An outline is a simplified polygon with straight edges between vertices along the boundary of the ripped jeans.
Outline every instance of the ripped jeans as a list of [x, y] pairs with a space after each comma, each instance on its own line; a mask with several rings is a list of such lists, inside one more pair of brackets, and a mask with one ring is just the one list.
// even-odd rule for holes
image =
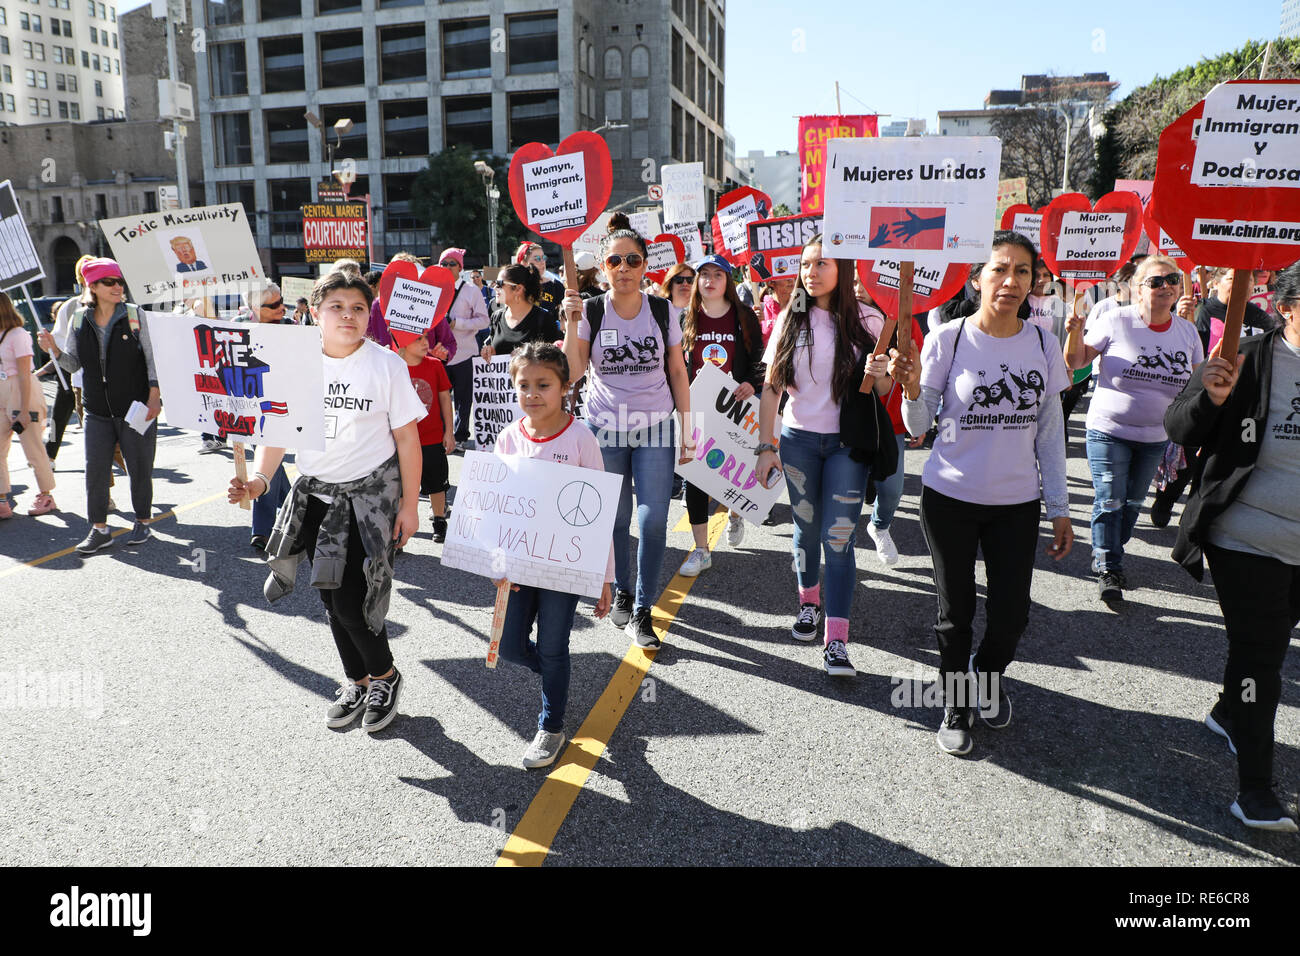
[[820, 561], [824, 552], [826, 568], [826, 584], [823, 594], [824, 613], [828, 617], [849, 619], [856, 579], [855, 530], [861, 516], [868, 473], [867, 465], [849, 458], [849, 448], [840, 444], [839, 433], [823, 434], [787, 427], [781, 431], [780, 455], [793, 514], [794, 531], [792, 543], [796, 575], [800, 589], [815, 587], [819, 582]]
[[1086, 449], [1094, 487], [1094, 500], [1091, 522], [1091, 541], [1095, 564], [1103, 571], [1122, 571], [1123, 547], [1131, 537], [1150, 485], [1167, 445], [1167, 441], [1147, 443], [1123, 439], [1095, 429], [1087, 429], [1086, 434]]

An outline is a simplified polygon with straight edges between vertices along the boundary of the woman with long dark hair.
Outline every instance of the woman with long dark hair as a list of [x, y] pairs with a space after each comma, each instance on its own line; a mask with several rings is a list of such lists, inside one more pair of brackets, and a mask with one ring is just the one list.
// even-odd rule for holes
[[1300, 619], [1300, 466], [1300, 357], [1300, 264], [1278, 274], [1273, 306], [1285, 320], [1280, 328], [1243, 339], [1235, 363], [1219, 357], [1217, 347], [1168, 408], [1163, 422], [1172, 441], [1201, 450], [1205, 469], [1184, 511], [1173, 556], [1197, 581], [1207, 561], [1224, 617], [1228, 645], [1222, 691], [1204, 723], [1227, 740], [1238, 761], [1239, 791], [1229, 811], [1249, 827], [1296, 833], [1297, 825], [1275, 795], [1273, 776], [1274, 724], [1282, 688], [1281, 672], [1293, 631]]
[[498, 354], [510, 354], [518, 347], [533, 341], [554, 343], [562, 337], [555, 319], [555, 314], [539, 306], [540, 282], [534, 270], [522, 265], [515, 264], [506, 267], [499, 276], [501, 283], [500, 307], [492, 313], [480, 355], [486, 360]]
[[[974, 708], [987, 725], [1000, 730], [1011, 723], [1011, 703], [1001, 678], [1028, 623], [1031, 581], [1043, 499], [1055, 534], [1049, 553], [1059, 561], [1069, 552], [1073, 540], [1066, 479], [1063, 415], [1058, 395], [1070, 384], [1058, 339], [1018, 316], [1034, 282], [1038, 255], [1031, 241], [1016, 232], [996, 232], [989, 260], [972, 270], [981, 298], [975, 314], [932, 328], [920, 356], [913, 342], [906, 355], [891, 349], [890, 368], [904, 390], [903, 417], [910, 434], [927, 432], [942, 406], [937, 436], [922, 475], [921, 524], [932, 558], [939, 609], [936, 625], [945, 711], [937, 737], [939, 749], [954, 756], [970, 753]], [[976, 596], [975, 563], [982, 550], [987, 577], [985, 637], [972, 655]]]
[[[761, 328], [752, 310], [741, 302], [727, 261], [719, 255], [712, 255], [693, 263], [696, 275], [688, 303], [682, 315], [683, 349], [691, 382], [705, 364], [713, 365], [739, 383], [733, 394], [737, 401], [747, 401], [762, 385], [763, 373]], [[712, 566], [708, 541], [709, 495], [687, 481], [685, 488], [687, 509], [695, 545], [679, 571], [684, 576], [693, 577]], [[733, 511], [728, 518], [727, 541], [729, 547], [736, 548], [742, 543], [745, 531], [743, 518]]]
[[[787, 308], [778, 315], [763, 358], [766, 365], [765, 387], [760, 404], [760, 440], [756, 470], [766, 487], [773, 472], [784, 473], [794, 520], [793, 550], [800, 605], [791, 634], [797, 641], [814, 642], [825, 608], [824, 666], [831, 676], [855, 676], [847, 651], [849, 619], [856, 579], [855, 532], [863, 508], [869, 465], [855, 457], [849, 444], [842, 440], [841, 404], [861, 386], [864, 359], [876, 346], [853, 288], [855, 267], [851, 260], [837, 260], [824, 254], [820, 233], [803, 248], [798, 280]], [[875, 376], [875, 396], [886, 395], [893, 384], [887, 373], [887, 360], [883, 356], [866, 358], [864, 371]], [[790, 395], [783, 412], [779, 450], [774, 431], [778, 408], [784, 394]], [[826, 593], [823, 605], [819, 571], [823, 553], [826, 566]]]

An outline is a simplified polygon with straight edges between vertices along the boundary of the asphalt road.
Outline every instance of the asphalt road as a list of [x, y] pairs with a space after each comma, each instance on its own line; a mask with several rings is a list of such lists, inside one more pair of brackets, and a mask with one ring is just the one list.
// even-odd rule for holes
[[[976, 729], [976, 750], [965, 760], [940, 754], [933, 739], [940, 712], [920, 699], [937, 666], [931, 570], [916, 520], [922, 452], [907, 453], [907, 491], [893, 529], [903, 560], [885, 570], [860, 528], [851, 651], [858, 678], [830, 679], [821, 668], [820, 648], [789, 639], [797, 599], [790, 568], [788, 506], [778, 527], [750, 528], [740, 550], [718, 546], [713, 568], [695, 581], [657, 654], [581, 789], [552, 781], [573, 805], [556, 819], [546, 864], [936, 864], [1235, 865], [1300, 863], [1300, 837], [1248, 831], [1229, 815], [1236, 769], [1224, 743], [1201, 724], [1221, 676], [1225, 644], [1213, 588], [1196, 584], [1167, 557], [1175, 535], [1141, 520], [1126, 563], [1134, 588], [1116, 611], [1098, 602], [1088, 565], [1086, 520], [1092, 497], [1082, 450], [1082, 408], [1072, 422], [1070, 476], [1077, 549], [1058, 565], [1039, 552], [1030, 626], [1008, 678], [1016, 719], [1005, 732]], [[248, 514], [224, 503], [230, 456], [197, 456], [195, 436], [163, 427], [155, 472], [155, 507], [179, 512], [155, 524], [156, 539], [93, 556], [44, 557], [75, 545], [86, 532], [80, 431], [72, 427], [58, 463], [58, 515], [0, 523], [0, 711], [0, 805], [8, 838], [0, 842], [0, 864], [493, 864], [548, 778], [519, 766], [539, 709], [537, 679], [505, 661], [495, 672], [483, 667], [493, 590], [487, 581], [441, 567], [428, 522], [399, 562], [390, 619], [394, 653], [406, 679], [398, 720], [378, 735], [326, 729], [322, 718], [341, 674], [319, 599], [306, 585], [272, 608], [261, 595], [264, 570], [248, 546]], [[577, 729], [620, 667], [630, 641], [609, 623], [592, 621], [585, 603], [574, 630], [569, 732]], [[1292, 651], [1285, 668], [1275, 774], [1292, 810], [1300, 784], [1300, 656]], [[8, 458], [22, 509], [31, 502], [31, 475], [16, 444]], [[689, 532], [672, 531], [665, 584], [690, 547]], [[128, 502], [126, 479], [119, 476], [115, 498]]]

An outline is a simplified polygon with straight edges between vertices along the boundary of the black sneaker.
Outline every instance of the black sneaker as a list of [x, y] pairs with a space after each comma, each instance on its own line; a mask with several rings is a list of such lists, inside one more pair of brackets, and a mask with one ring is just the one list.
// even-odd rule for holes
[[621, 589], [617, 589], [609, 616], [611, 621], [616, 627], [625, 628], [631, 619], [633, 610], [633, 596], [631, 592]]
[[1154, 500], [1149, 515], [1151, 523], [1154, 527], [1163, 529], [1168, 526], [1171, 519], [1174, 502], [1165, 500], [1158, 494]]
[[[969, 668], [969, 673], [975, 689], [978, 716], [985, 725], [993, 729], [1004, 729], [1011, 723], [1012, 705], [1005, 688], [1005, 677], [1000, 674], [991, 674], [983, 675], [973, 666], [973, 656]], [[985, 681], [991, 686], [985, 687]]]
[[651, 608], [637, 608], [625, 629], [628, 636], [632, 638], [639, 647], [650, 649], [660, 647], [661, 643], [653, 628]]
[[369, 685], [364, 715], [362, 719], [362, 729], [370, 733], [378, 732], [388, 726], [397, 714], [397, 705], [402, 679], [395, 667], [393, 677], [385, 679], [372, 678]]
[[91, 554], [113, 545], [113, 539], [110, 532], [92, 527], [86, 538], [76, 546], [76, 550], [83, 554]]
[[1230, 808], [1231, 813], [1249, 827], [1280, 832], [1296, 833], [1300, 829], [1295, 820], [1286, 811], [1271, 789], [1243, 791], [1239, 793]]
[[1119, 574], [1109, 571], [1104, 571], [1098, 579], [1098, 590], [1100, 599], [1107, 604], [1123, 600], [1122, 578]]
[[127, 544], [139, 544], [149, 540], [152, 536], [149, 524], [136, 520], [132, 529], [128, 534], [125, 540]]
[[841, 677], [854, 677], [857, 673], [848, 656], [845, 642], [838, 640], [832, 640], [824, 649], [824, 665], [827, 675]]
[[339, 688], [336, 692], [337, 701], [328, 708], [326, 722], [328, 727], [337, 728], [347, 726], [364, 713], [367, 700], [367, 688], [357, 684], [350, 682]]
[[802, 603], [791, 632], [794, 639], [803, 642], [811, 642], [816, 639], [818, 628], [822, 618], [822, 608], [818, 605], [811, 603]]
[[961, 756], [969, 753], [974, 745], [969, 731], [972, 723], [971, 714], [972, 709], [968, 707], [945, 707], [943, 721], [937, 733], [937, 743], [940, 750], [951, 755]]
[[256, 551], [264, 553], [268, 543], [268, 536], [264, 535], [253, 535], [250, 540], [250, 546]]
[[444, 543], [446, 538], [448, 523], [446, 517], [434, 517], [433, 522], [433, 538], [436, 543]]
[[1214, 706], [1204, 720], [1205, 725], [1214, 732], [1225, 738], [1227, 741], [1230, 752], [1235, 756], [1238, 751], [1233, 739], [1235, 727], [1221, 699]]

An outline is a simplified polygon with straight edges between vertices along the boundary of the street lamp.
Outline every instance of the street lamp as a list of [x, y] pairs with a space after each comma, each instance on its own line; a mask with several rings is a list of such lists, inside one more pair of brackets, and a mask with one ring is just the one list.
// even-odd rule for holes
[[[330, 144], [327, 131], [322, 121], [314, 112], [306, 111], [304, 115], [308, 122], [320, 131], [323, 146], [326, 152], [326, 181], [334, 176], [333, 165], [335, 146]], [[341, 148], [341, 137], [353, 129], [354, 123], [348, 118], [341, 118], [332, 125], [336, 135], [338, 148]]]
[[490, 165], [480, 159], [474, 162], [474, 169], [482, 177], [488, 202], [489, 216], [489, 240], [490, 248], [489, 257], [493, 266], [498, 265], [497, 234], [497, 204], [500, 197], [499, 190], [494, 183], [495, 171]]

